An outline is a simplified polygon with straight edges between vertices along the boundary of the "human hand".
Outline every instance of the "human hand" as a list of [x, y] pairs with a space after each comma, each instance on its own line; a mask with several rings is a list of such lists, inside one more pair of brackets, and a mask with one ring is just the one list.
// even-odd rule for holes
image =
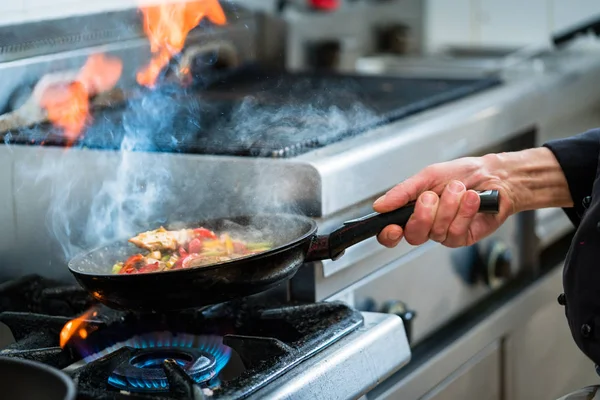
[[[517, 198], [515, 189], [507, 179], [509, 175], [497, 156], [490, 155], [482, 157], [470, 157], [432, 165], [394, 187], [374, 203], [375, 211], [383, 213], [392, 211], [405, 205], [411, 201], [416, 200], [414, 212], [403, 230], [400, 226], [392, 225], [385, 228], [378, 236], [379, 242], [387, 247], [394, 247], [404, 238], [410, 245], [421, 245], [430, 239], [449, 247], [469, 246], [484, 238], [496, 230], [509, 216], [517, 211]], [[480, 201], [477, 191], [498, 189], [500, 196], [499, 211], [496, 215], [478, 213]]]

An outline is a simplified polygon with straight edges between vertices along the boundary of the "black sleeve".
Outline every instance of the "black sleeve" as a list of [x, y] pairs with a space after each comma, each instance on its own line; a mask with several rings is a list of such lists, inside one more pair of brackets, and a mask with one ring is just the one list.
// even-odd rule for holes
[[569, 138], [554, 140], [543, 145], [552, 151], [559, 163], [566, 177], [571, 195], [574, 203], [574, 208], [565, 209], [566, 214], [575, 226], [578, 226], [584, 211], [583, 200], [586, 197], [591, 195], [598, 167], [598, 160], [600, 153], [600, 129], [594, 129]]

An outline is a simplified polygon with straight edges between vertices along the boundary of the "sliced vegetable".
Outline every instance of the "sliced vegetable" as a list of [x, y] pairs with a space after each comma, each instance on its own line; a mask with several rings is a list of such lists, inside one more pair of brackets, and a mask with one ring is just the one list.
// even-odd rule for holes
[[179, 249], [179, 253], [181, 257], [185, 257], [189, 254], [188, 253], [185, 249], [186, 248], [180, 247]]
[[188, 249], [189, 253], [196, 254], [200, 253], [202, 250], [203, 246], [201, 241], [197, 238], [196, 238], [192, 240], [191, 240], [188, 246]]
[[213, 232], [205, 228], [195, 228], [197, 229], [193, 229], [194, 234], [201, 238], [217, 239], [217, 235]]
[[257, 243], [246, 243], [245, 245], [248, 250], [266, 249], [270, 249], [272, 246], [272, 244], [267, 242], [259, 242]]
[[160, 267], [158, 262], [152, 264], [148, 264], [142, 267], [137, 271], [140, 273], [146, 273], [159, 271]]
[[121, 270], [122, 269], [124, 264], [123, 262], [119, 262], [119, 263], [114, 264], [112, 269], [112, 273], [114, 274], [118, 274]]
[[229, 235], [227, 234], [223, 234], [222, 237], [223, 243], [224, 241], [226, 251], [228, 255], [230, 255], [234, 253], [234, 248], [233, 243]]
[[129, 240], [138, 247], [148, 250], [145, 254], [136, 254], [130, 257], [123, 263], [116, 263], [112, 270], [114, 274], [124, 274], [145, 273], [186, 268], [193, 268], [228, 261], [269, 250], [271, 247], [271, 243], [249, 243], [239, 240], [233, 239], [229, 233], [225, 232], [218, 236], [213, 232], [205, 228], [187, 229], [171, 231], [162, 227], [156, 230], [142, 233]]

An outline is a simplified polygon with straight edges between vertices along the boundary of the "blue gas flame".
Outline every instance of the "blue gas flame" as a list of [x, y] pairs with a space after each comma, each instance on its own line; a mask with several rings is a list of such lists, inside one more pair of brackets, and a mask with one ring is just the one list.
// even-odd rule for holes
[[[232, 349], [222, 344], [222, 337], [214, 335], [196, 335], [185, 333], [153, 332], [135, 336], [127, 340], [114, 344], [84, 358], [85, 363], [90, 363], [124, 347], [129, 347], [139, 349], [158, 349], [162, 348], [179, 349], [185, 352], [185, 349], [194, 349], [211, 355], [215, 360], [215, 366], [210, 370], [200, 374], [190, 374], [191, 378], [200, 383], [204, 382], [219, 374], [229, 361]], [[119, 389], [162, 391], [168, 390], [168, 383], [166, 376], [151, 373], [144, 374], [142, 380], [138, 377], [125, 377], [112, 374], [109, 378], [109, 383]], [[151, 361], [144, 365], [137, 365], [138, 368], [151, 367], [153, 363], [159, 371], [163, 372], [158, 364]], [[186, 364], [185, 360], [176, 360], [183, 368]]]

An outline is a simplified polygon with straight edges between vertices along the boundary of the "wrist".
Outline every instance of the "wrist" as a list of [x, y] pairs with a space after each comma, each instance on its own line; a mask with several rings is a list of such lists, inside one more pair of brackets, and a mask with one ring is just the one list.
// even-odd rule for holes
[[566, 178], [560, 165], [550, 149], [543, 147], [514, 152], [502, 153], [483, 156], [491, 164], [490, 168], [498, 170], [499, 178], [505, 182], [509, 195], [512, 199], [515, 212], [554, 207], [571, 207], [573, 203]]

